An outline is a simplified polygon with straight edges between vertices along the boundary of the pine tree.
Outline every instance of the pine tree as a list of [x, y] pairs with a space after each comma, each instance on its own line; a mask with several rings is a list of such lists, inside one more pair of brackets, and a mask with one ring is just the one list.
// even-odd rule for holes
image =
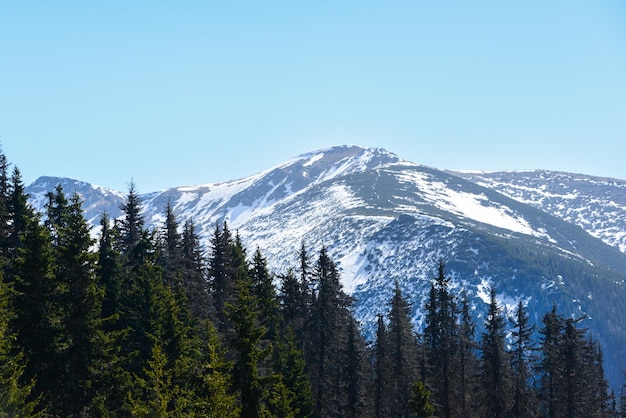
[[307, 318], [308, 309], [306, 305], [308, 303], [308, 299], [302, 290], [301, 284], [295, 274], [293, 269], [289, 269], [286, 274], [279, 276], [281, 287], [279, 298], [280, 304], [280, 309], [282, 325], [281, 329], [284, 331], [291, 329], [294, 334], [296, 339], [299, 343], [300, 350], [304, 348], [304, 329]]
[[252, 289], [258, 305], [260, 323], [266, 330], [265, 338], [273, 341], [277, 339], [278, 335], [280, 322], [278, 297], [273, 282], [273, 278], [267, 267], [267, 261], [262, 255], [258, 247], [254, 254], [249, 274], [252, 282]]
[[213, 301], [209, 292], [206, 263], [204, 257], [204, 252], [194, 223], [192, 219], [188, 219], [184, 222], [182, 240], [183, 276], [183, 280], [188, 300], [189, 300], [192, 316], [200, 320], [204, 320], [210, 318], [215, 318], [215, 313], [213, 309]]
[[529, 318], [522, 300], [520, 300], [517, 307], [513, 324], [512, 337], [511, 368], [513, 383], [513, 396], [511, 412], [511, 416], [520, 418], [537, 416], [537, 406], [534, 391], [530, 381], [534, 374], [533, 369], [533, 365], [535, 361], [535, 355], [533, 354], [536, 350], [532, 340], [532, 335], [534, 327], [529, 324]]
[[418, 367], [419, 349], [416, 337], [413, 332], [413, 327], [410, 320], [410, 306], [401, 293], [398, 282], [396, 280], [394, 294], [391, 303], [391, 309], [389, 315], [388, 339], [389, 341], [390, 379], [388, 383], [393, 394], [393, 399], [389, 399], [389, 406], [391, 415], [397, 417], [408, 417], [408, 404], [413, 384], [418, 379]]
[[0, 417], [27, 417], [36, 416], [33, 411], [37, 408], [38, 400], [29, 401], [34, 384], [34, 380], [23, 383], [21, 378], [25, 368], [25, 361], [22, 351], [16, 352], [13, 341], [14, 337], [9, 328], [13, 313], [10, 296], [11, 290], [9, 285], [4, 282], [1, 271], [0, 272]]
[[467, 292], [463, 292], [461, 300], [460, 320], [459, 329], [459, 348], [458, 352], [459, 364], [459, 377], [460, 381], [459, 394], [461, 402], [460, 411], [460, 416], [470, 416], [475, 410], [475, 394], [477, 390], [477, 386], [475, 382], [475, 376], [477, 375], [478, 361], [475, 354], [477, 347], [475, 340], [475, 325], [470, 310], [470, 303]]
[[412, 417], [421, 418], [430, 418], [434, 416], [435, 412], [435, 408], [430, 400], [430, 394], [427, 389], [425, 384], [421, 381], [418, 380], [413, 384], [408, 407]]
[[[235, 258], [236, 249], [226, 222], [221, 229], [217, 223], [211, 241], [212, 252], [209, 258], [209, 275], [211, 279], [211, 289], [216, 315], [216, 324], [218, 332], [225, 336], [229, 330], [228, 320], [226, 313], [226, 306], [233, 303], [236, 293], [235, 286], [237, 267]], [[237, 258], [242, 258], [238, 254]]]
[[130, 394], [129, 403], [129, 411], [136, 417], [164, 418], [172, 416], [180, 416], [180, 411], [172, 409], [174, 400], [178, 394], [178, 388], [172, 385], [172, 379], [170, 371], [166, 368], [168, 360], [157, 339], [155, 339], [151, 357], [148, 361], [148, 365], [144, 369], [143, 377], [136, 376], [135, 378], [137, 383], [139, 396]]
[[160, 236], [158, 262], [162, 269], [163, 279], [167, 286], [174, 287], [178, 283], [182, 281], [183, 257], [183, 244], [181, 235], [178, 230], [178, 223], [173, 211], [170, 200], [169, 199], [166, 206], [165, 221]]
[[201, 380], [196, 391], [198, 398], [196, 409], [198, 416], [205, 416], [211, 418], [235, 418], [240, 416], [241, 407], [233, 392], [233, 383], [231, 370], [232, 366], [229, 362], [226, 362], [218, 334], [213, 325], [210, 321], [206, 320], [203, 322], [205, 329], [205, 345], [203, 351], [200, 373]]
[[426, 309], [426, 326], [424, 331], [425, 347], [427, 351], [427, 381], [433, 391], [433, 399], [438, 409], [439, 414], [444, 418], [454, 416], [462, 403], [459, 398], [457, 383], [459, 379], [459, 372], [458, 357], [459, 337], [456, 301], [449, 288], [450, 279], [445, 276], [445, 263], [440, 260], [437, 275], [432, 284]]
[[479, 375], [482, 391], [481, 408], [485, 416], [494, 417], [505, 417], [508, 413], [511, 402], [511, 386], [508, 354], [506, 350], [505, 331], [505, 321], [497, 301], [495, 290], [492, 286], [490, 293], [490, 302], [487, 317], [485, 323], [485, 331], [482, 335], [479, 349], [481, 354], [479, 369]]
[[343, 377], [342, 369], [347, 359], [347, 328], [351, 315], [348, 309], [350, 301], [347, 295], [343, 292], [336, 267], [328, 255], [327, 251], [324, 246], [320, 251], [316, 267], [315, 280], [318, 284], [311, 311], [310, 323], [310, 341], [307, 345], [308, 349], [307, 357], [311, 368], [312, 387], [316, 403], [316, 414], [320, 416], [341, 416], [348, 402], [345, 388], [349, 386]]
[[368, 376], [372, 375], [367, 358], [367, 346], [365, 340], [359, 330], [359, 325], [353, 317], [347, 317], [347, 360], [345, 364], [344, 371], [346, 384], [347, 402], [342, 416], [356, 418], [366, 415], [365, 412], [371, 409], [367, 395], [368, 389]]
[[388, 400], [393, 396], [389, 393], [391, 386], [389, 383], [392, 379], [390, 367], [389, 349], [389, 338], [383, 316], [380, 313], [377, 317], [377, 324], [375, 346], [374, 350], [375, 356], [374, 396], [374, 413], [376, 418], [381, 418], [389, 416]]
[[59, 185], [49, 203], [46, 224], [50, 232], [54, 254], [53, 274], [56, 285], [54, 307], [59, 312], [60, 324], [58, 345], [63, 348], [57, 354], [62, 365], [57, 376], [59, 396], [58, 403], [52, 410], [61, 415], [69, 416], [78, 415], [87, 411], [95, 394], [93, 390], [96, 369], [105, 348], [99, 345], [103, 342], [101, 323], [101, 303], [102, 293], [96, 283], [95, 255], [90, 251], [93, 241], [90, 235], [90, 228], [83, 216], [81, 198], [75, 193], [68, 203]]
[[562, 386], [562, 382], [564, 377], [561, 368], [560, 353], [562, 341], [563, 318], [557, 313], [555, 304], [549, 313], [545, 314], [542, 321], [544, 326], [540, 329], [541, 339], [540, 343], [541, 347], [542, 357], [539, 367], [541, 373], [540, 396], [540, 409], [541, 415], [551, 418], [557, 417], [559, 402], [559, 390]]
[[261, 339], [266, 330], [258, 323], [256, 307], [256, 301], [251, 291], [251, 284], [246, 264], [240, 266], [236, 280], [236, 298], [233, 304], [228, 306], [228, 318], [234, 328], [235, 334], [231, 344], [235, 354], [235, 361], [233, 372], [235, 386], [240, 395], [242, 408], [240, 413], [244, 417], [262, 417], [266, 412], [266, 406], [264, 402], [264, 382], [259, 370], [261, 363], [269, 355], [269, 351], [261, 346]]
[[59, 338], [57, 325], [60, 321], [59, 313], [53, 309], [55, 292], [53, 269], [53, 257], [50, 235], [28, 203], [19, 171], [14, 169], [10, 187], [11, 193], [9, 202], [11, 221], [11, 230], [9, 242], [9, 264], [7, 270], [14, 289], [13, 307], [15, 314], [10, 324], [11, 331], [15, 336], [16, 350], [24, 352], [26, 364], [22, 378], [23, 385], [35, 380], [29, 401], [42, 397], [39, 407], [44, 409], [55, 395], [57, 377], [61, 366], [56, 349]]
[[306, 364], [303, 353], [298, 349], [294, 334], [290, 327], [284, 333], [285, 337], [278, 340], [276, 344], [274, 366], [274, 373], [281, 376], [286, 389], [290, 392], [292, 397], [291, 404], [295, 417], [304, 418], [312, 416], [313, 410], [313, 399], [312, 395], [309, 375], [306, 369]]

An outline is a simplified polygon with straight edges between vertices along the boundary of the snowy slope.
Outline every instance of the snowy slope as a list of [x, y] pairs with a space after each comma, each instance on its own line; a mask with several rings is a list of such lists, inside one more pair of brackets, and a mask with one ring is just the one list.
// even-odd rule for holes
[[[192, 217], [206, 245], [216, 224], [227, 220], [230, 230], [238, 230], [250, 253], [257, 245], [267, 258], [271, 269], [279, 274], [297, 265], [297, 252], [302, 242], [314, 253], [325, 245], [341, 270], [343, 287], [356, 298], [355, 311], [367, 331], [371, 330], [376, 315], [385, 311], [396, 279], [413, 304], [415, 324], [423, 322], [420, 310], [440, 259], [445, 260], [455, 287], [468, 291], [479, 315], [484, 311], [487, 284], [494, 284], [498, 289], [500, 300], [508, 306], [523, 298], [537, 321], [556, 302], [565, 315], [588, 315], [588, 324], [605, 345], [605, 356], [614, 366], [613, 380], [620, 378], [626, 343], [626, 292], [625, 287], [626, 255], [590, 235], [577, 226], [540, 209], [542, 205], [526, 203], [534, 199], [545, 203], [549, 193], [556, 194], [551, 185], [544, 195], [524, 200], [511, 192], [509, 197], [483, 177], [462, 178], [458, 174], [414, 164], [382, 149], [342, 146], [312, 152], [296, 157], [257, 175], [224, 183], [175, 188], [143, 195], [145, 223], [154, 228], [161, 228], [168, 200], [180, 221]], [[119, 215], [111, 207], [120, 204], [120, 194], [64, 179], [57, 179], [68, 192], [74, 187], [83, 196], [91, 214], [100, 207], [112, 216]], [[41, 207], [46, 191], [54, 187], [54, 179], [44, 177], [27, 188], [36, 206]], [[540, 185], [524, 183], [528, 190]], [[600, 215], [603, 205], [594, 209]]]
[[542, 170], [535, 171], [521, 171], [482, 173], [457, 173], [462, 177], [494, 190], [519, 201], [536, 207], [562, 219], [575, 224], [606, 243], [626, 253], [626, 180], [621, 180]]

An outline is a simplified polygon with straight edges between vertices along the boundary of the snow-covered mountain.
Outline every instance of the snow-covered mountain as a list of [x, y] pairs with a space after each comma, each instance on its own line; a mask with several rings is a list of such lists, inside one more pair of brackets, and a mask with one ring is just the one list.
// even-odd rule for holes
[[626, 180], [620, 180], [553, 171], [538, 170], [534, 171], [523, 171], [458, 173], [461, 177], [495, 190], [518, 201], [531, 205], [569, 222], [576, 224], [592, 235], [617, 248], [626, 253]]
[[[175, 188], [143, 195], [145, 222], [155, 228], [161, 227], [168, 200], [180, 221], [192, 216], [206, 244], [217, 222], [227, 221], [230, 229], [237, 230], [251, 252], [257, 245], [267, 258], [271, 269], [278, 273], [297, 265], [297, 252], [302, 242], [315, 253], [324, 244], [341, 269], [343, 287], [356, 298], [355, 313], [367, 330], [372, 330], [376, 314], [385, 312], [396, 280], [414, 305], [416, 325], [424, 321], [420, 311], [439, 260], [443, 259], [456, 288], [465, 289], [473, 300], [478, 315], [484, 312], [488, 285], [497, 287], [500, 301], [509, 309], [521, 298], [527, 302], [536, 322], [557, 302], [560, 313], [578, 317], [587, 315], [586, 324], [604, 345], [608, 373], [615, 387], [620, 380], [626, 357], [626, 254], [588, 233], [573, 222], [576, 211], [572, 206], [562, 209], [568, 216], [557, 217], [560, 203], [555, 200], [543, 210], [546, 198], [530, 205], [533, 187], [554, 199], [556, 185], [524, 182], [528, 195], [519, 196], [511, 192], [494, 178], [480, 176], [465, 178], [461, 175], [408, 162], [382, 149], [342, 146], [312, 152], [294, 158], [257, 175], [224, 183]], [[84, 197], [88, 220], [97, 225], [97, 214], [105, 211], [112, 217], [118, 216], [122, 194], [67, 179], [44, 177], [26, 188], [35, 205], [41, 209], [47, 192], [60, 182], [67, 193], [78, 192]], [[580, 208], [593, 201], [586, 226], [609, 225], [601, 219], [604, 202], [619, 203], [608, 190], [606, 196], [592, 197], [592, 191], [577, 194]], [[585, 177], [572, 176], [560, 181], [573, 181], [562, 190], [582, 190], [582, 186], [571, 186]], [[606, 238], [596, 230], [592, 234]]]

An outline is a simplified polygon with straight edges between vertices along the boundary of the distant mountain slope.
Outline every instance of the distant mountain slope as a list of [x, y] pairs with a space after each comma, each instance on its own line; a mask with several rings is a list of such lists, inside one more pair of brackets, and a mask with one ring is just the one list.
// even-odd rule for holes
[[626, 252], [626, 180], [621, 180], [552, 171], [538, 170], [536, 171], [525, 171], [470, 173], [457, 173], [461, 177], [497, 191], [521, 202], [529, 204], [555, 216], [577, 225], [609, 245], [619, 248], [622, 252]]
[[[423, 323], [422, 308], [439, 259], [444, 260], [457, 290], [466, 289], [479, 316], [485, 313], [488, 285], [496, 286], [500, 301], [509, 309], [521, 298], [526, 301], [536, 324], [555, 302], [563, 314], [576, 317], [587, 316], [585, 323], [604, 345], [610, 379], [614, 387], [620, 382], [626, 358], [626, 255], [589, 234], [574, 224], [456, 174], [408, 162], [382, 149], [343, 146], [307, 153], [254, 176], [224, 183], [174, 188], [142, 196], [147, 224], [154, 228], [161, 228], [167, 201], [171, 203], [179, 219], [193, 218], [206, 244], [217, 222], [227, 221], [230, 228], [239, 230], [243, 241], [251, 251], [257, 246], [263, 251], [272, 269], [279, 273], [297, 265], [297, 251], [303, 241], [313, 252], [325, 245], [340, 267], [344, 286], [356, 298], [355, 313], [370, 332], [376, 315], [385, 311], [396, 279], [413, 304], [415, 324]], [[92, 220], [99, 207], [115, 217], [114, 206], [120, 203], [120, 194], [65, 179], [57, 179], [67, 192], [77, 191], [83, 195]], [[54, 179], [46, 178], [36, 182], [27, 189], [36, 205], [41, 207], [45, 194], [54, 187]]]

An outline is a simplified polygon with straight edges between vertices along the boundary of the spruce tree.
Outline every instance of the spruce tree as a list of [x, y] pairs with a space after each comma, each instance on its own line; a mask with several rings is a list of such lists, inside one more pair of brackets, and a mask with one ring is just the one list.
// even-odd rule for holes
[[23, 351], [16, 351], [14, 344], [14, 336], [11, 332], [9, 326], [13, 316], [13, 311], [11, 301], [11, 288], [3, 279], [3, 275], [0, 270], [0, 417], [27, 417], [36, 416], [34, 412], [40, 399], [29, 401], [34, 384], [34, 380], [22, 383], [22, 377], [25, 367]]
[[[236, 257], [236, 249], [231, 234], [225, 222], [221, 229], [217, 223], [211, 240], [211, 254], [209, 258], [209, 273], [214, 305], [216, 313], [216, 324], [218, 332], [223, 335], [227, 334], [229, 330], [228, 320], [226, 313], [226, 306], [233, 303], [236, 293], [235, 287], [237, 268], [235, 257]], [[237, 258], [242, 258], [238, 254]]]
[[54, 284], [53, 263], [54, 261], [50, 235], [28, 203], [19, 171], [15, 168], [11, 179], [9, 207], [11, 227], [9, 239], [9, 264], [6, 269], [15, 292], [13, 299], [13, 308], [15, 313], [10, 324], [11, 333], [15, 335], [16, 349], [24, 353], [26, 364], [22, 378], [23, 385], [34, 380], [35, 384], [29, 402], [42, 397], [39, 408], [45, 408], [56, 397], [56, 379], [62, 367], [56, 348], [59, 341], [59, 330], [60, 316], [54, 301], [57, 289]]
[[274, 373], [281, 376], [281, 379], [285, 387], [292, 395], [291, 406], [295, 417], [304, 418], [312, 416], [313, 412], [313, 399], [312, 395], [309, 375], [306, 369], [306, 364], [303, 354], [297, 345], [294, 333], [291, 328], [287, 328], [283, 333], [284, 337], [280, 339], [276, 342], [274, 366]]
[[202, 350], [200, 373], [199, 372], [200, 381], [195, 392], [198, 397], [196, 409], [198, 416], [205, 416], [211, 418], [235, 418], [240, 416], [241, 406], [234, 393], [232, 373], [232, 364], [226, 361], [224, 352], [218, 334], [210, 320], [203, 321], [204, 329], [204, 346]]
[[479, 348], [481, 354], [479, 368], [479, 379], [482, 389], [481, 410], [485, 416], [494, 417], [506, 417], [509, 411], [511, 402], [511, 385], [508, 354], [506, 350], [505, 331], [505, 321], [497, 301], [495, 288], [490, 289], [490, 301], [486, 320], [484, 325], [485, 329], [483, 333]]
[[375, 345], [374, 352], [375, 369], [374, 384], [374, 417], [381, 418], [389, 416], [389, 409], [388, 400], [392, 397], [390, 393], [391, 387], [389, 383], [392, 379], [390, 367], [389, 348], [389, 338], [383, 316], [378, 313], [377, 320], [377, 324]]
[[418, 378], [418, 368], [419, 348], [410, 319], [410, 305], [402, 296], [398, 282], [396, 280], [394, 294], [391, 303], [391, 308], [389, 315], [388, 339], [389, 343], [390, 378], [388, 382], [393, 398], [389, 399], [389, 408], [391, 416], [400, 417], [408, 417], [408, 404], [413, 384]]
[[75, 193], [68, 202], [59, 186], [49, 202], [46, 223], [51, 235], [54, 254], [53, 270], [55, 286], [54, 308], [59, 312], [60, 324], [58, 345], [60, 348], [58, 354], [62, 366], [57, 376], [59, 396], [58, 403], [54, 408], [57, 414], [68, 416], [76, 416], [89, 410], [91, 402], [95, 395], [93, 391], [96, 377], [94, 372], [98, 369], [104, 351], [101, 319], [101, 303], [102, 293], [96, 282], [96, 256], [90, 249], [93, 243], [90, 233], [90, 228], [83, 216], [81, 198]]
[[310, 339], [307, 357], [311, 366], [311, 374], [312, 386], [316, 404], [316, 414], [322, 416], [340, 416], [345, 412], [345, 408], [348, 404], [346, 388], [349, 386], [344, 377], [342, 371], [347, 358], [348, 325], [352, 314], [347, 310], [351, 303], [349, 297], [343, 292], [335, 264], [330, 258], [324, 246], [320, 251], [315, 271], [315, 279], [317, 286], [309, 322], [310, 326]]
[[477, 345], [475, 339], [475, 325], [470, 310], [470, 303], [467, 292], [463, 291], [461, 299], [461, 304], [459, 330], [459, 347], [458, 354], [460, 387], [459, 388], [459, 394], [461, 402], [460, 409], [461, 416], [470, 416], [475, 410], [475, 397], [477, 389], [476, 381], [475, 377], [478, 372], [478, 360], [476, 356]]
[[459, 335], [457, 317], [457, 310], [455, 297], [450, 291], [450, 279], [445, 276], [445, 263], [440, 261], [438, 267], [438, 273], [431, 285], [428, 302], [426, 306], [426, 326], [424, 331], [425, 347], [427, 351], [427, 381], [433, 391], [433, 400], [437, 406], [439, 415], [445, 418], [449, 418], [456, 415], [461, 403], [458, 393], [459, 370], [458, 359]]
[[228, 318], [234, 328], [234, 336], [230, 344], [235, 354], [233, 373], [234, 382], [241, 399], [241, 417], [261, 417], [267, 412], [267, 406], [264, 401], [265, 382], [260, 373], [261, 364], [271, 352], [261, 346], [261, 340], [266, 331], [259, 323], [256, 308], [257, 304], [251, 289], [252, 285], [248, 273], [246, 264], [240, 266], [236, 279], [236, 298], [233, 304], [228, 304]]
[[513, 323], [512, 338], [511, 366], [513, 389], [513, 395], [511, 412], [511, 416], [520, 418], [537, 416], [537, 407], [534, 389], [531, 385], [531, 380], [534, 375], [533, 367], [536, 360], [535, 354], [536, 349], [533, 342], [532, 337], [534, 326], [530, 325], [528, 314], [522, 300], [520, 300], [517, 307]]
[[204, 256], [204, 250], [200, 242], [193, 219], [187, 219], [184, 224], [182, 238], [183, 280], [185, 288], [186, 294], [190, 304], [191, 313], [193, 317], [202, 320], [210, 318], [215, 318], [215, 313], [213, 309], [213, 303], [209, 289], [207, 274], [207, 268]]
[[551, 418], [557, 417], [560, 400], [560, 389], [563, 385], [563, 381], [564, 377], [562, 371], [561, 355], [562, 335], [561, 335], [564, 324], [562, 316], [557, 314], [556, 305], [554, 305], [551, 311], [545, 314], [542, 321], [543, 326], [540, 330], [541, 340], [540, 342], [542, 357], [539, 367], [540, 375], [540, 411], [541, 415]]
[[295, 274], [293, 269], [289, 269], [284, 275], [279, 276], [281, 286], [279, 298], [282, 327], [282, 331], [291, 329], [295, 336], [301, 350], [304, 348], [304, 330], [307, 319], [307, 315], [308, 309], [306, 305], [308, 302], [307, 297], [302, 290], [301, 284]]

